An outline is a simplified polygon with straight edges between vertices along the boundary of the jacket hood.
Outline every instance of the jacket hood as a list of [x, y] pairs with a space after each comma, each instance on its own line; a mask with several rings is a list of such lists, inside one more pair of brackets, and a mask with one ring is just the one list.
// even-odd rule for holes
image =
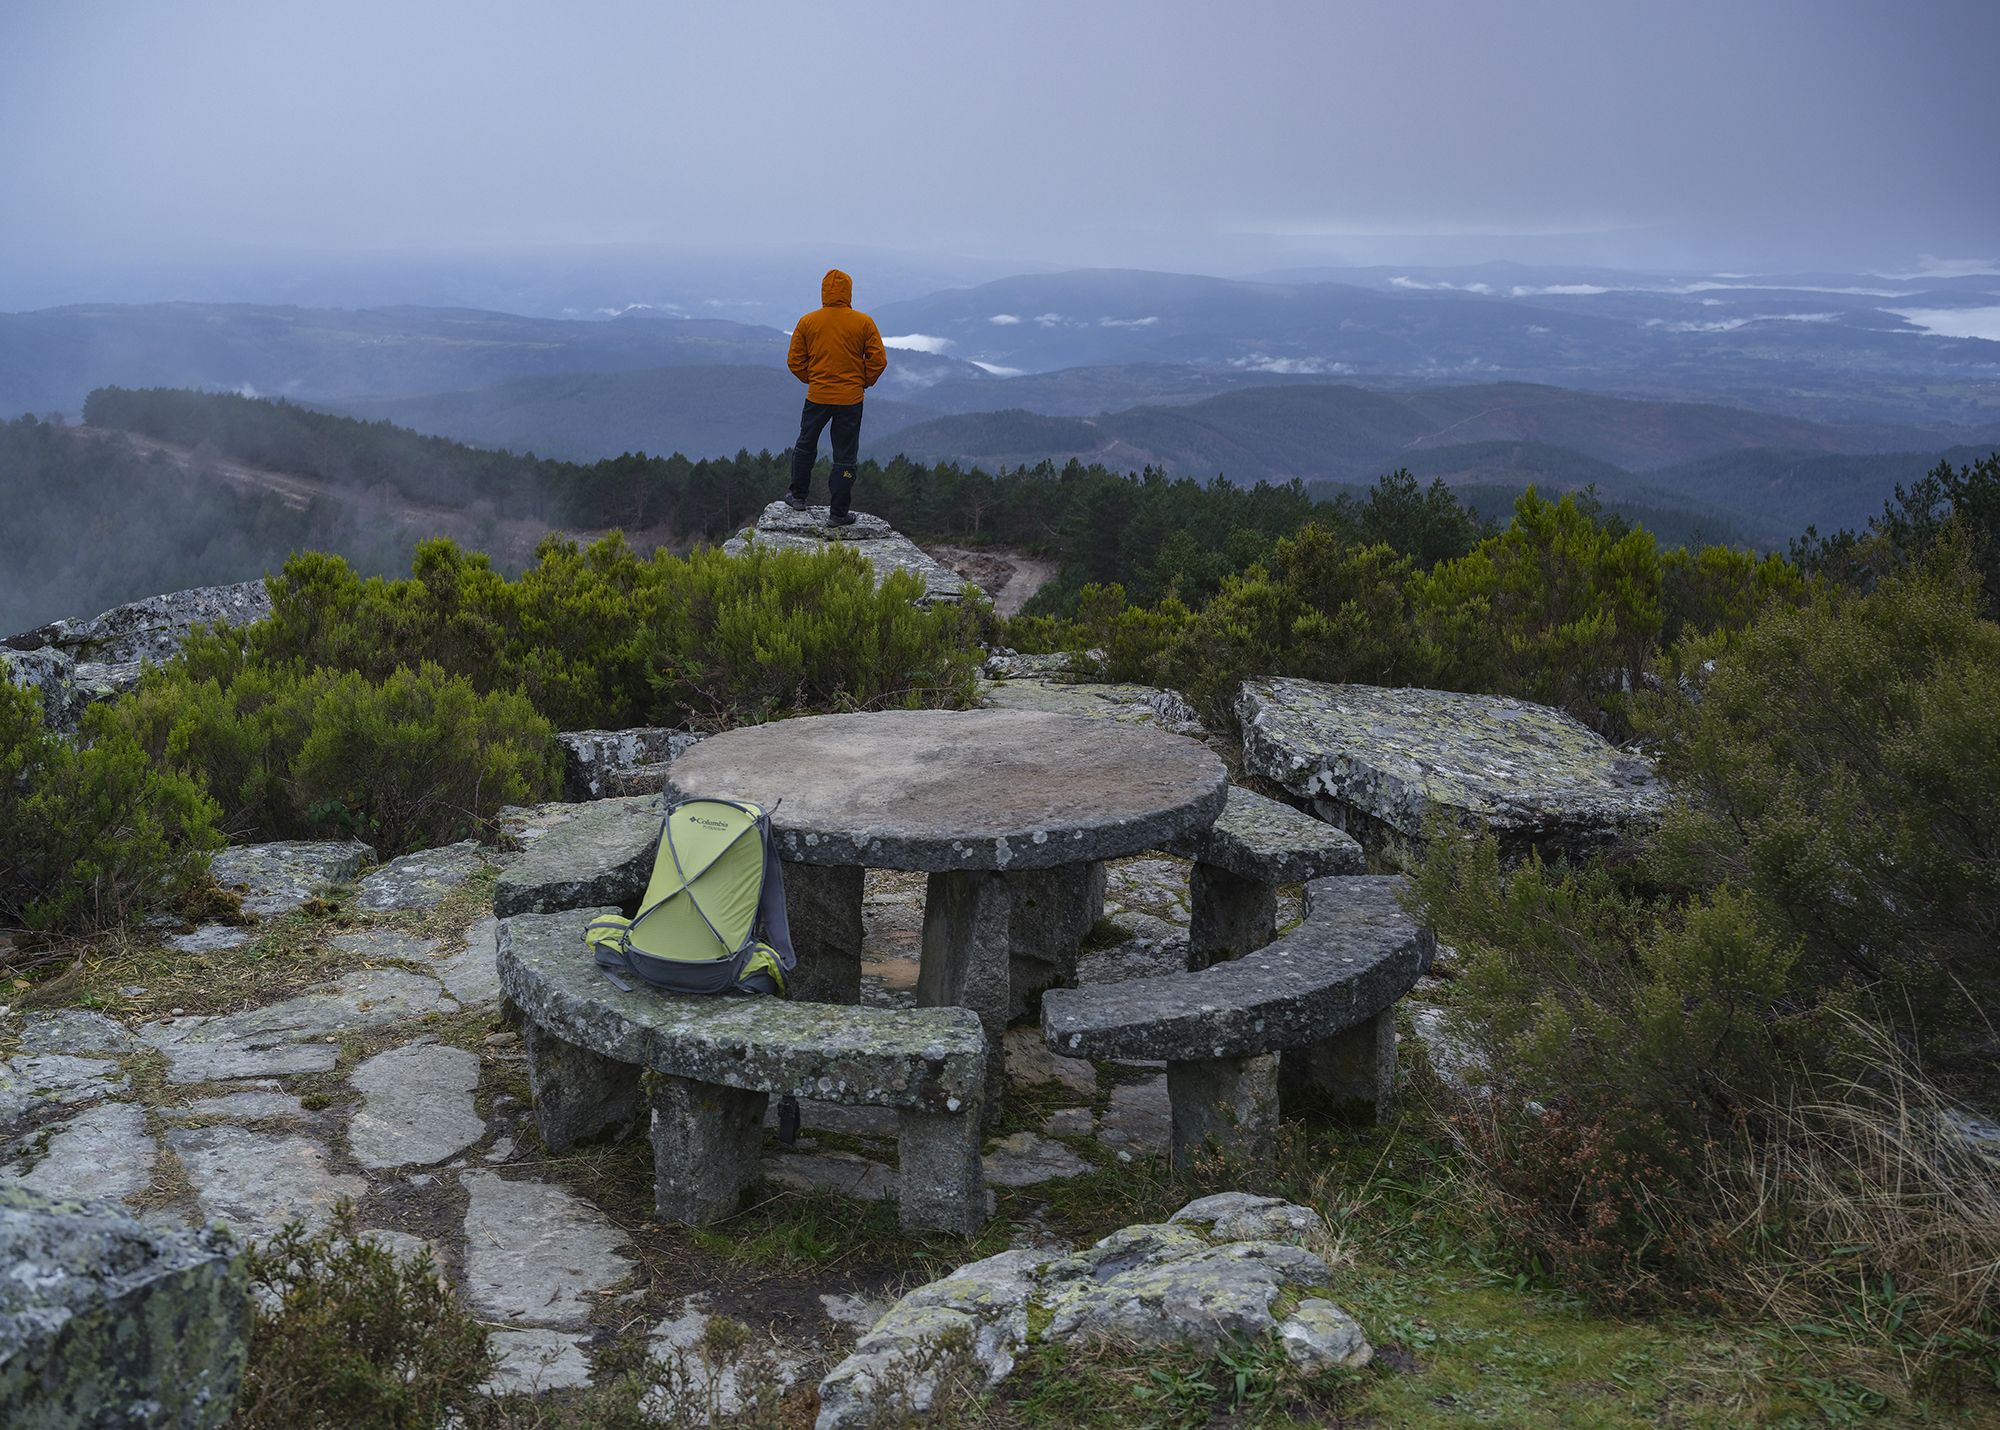
[[822, 281], [822, 304], [829, 306], [851, 306], [853, 287], [852, 280], [848, 274], [836, 268], [828, 270]]

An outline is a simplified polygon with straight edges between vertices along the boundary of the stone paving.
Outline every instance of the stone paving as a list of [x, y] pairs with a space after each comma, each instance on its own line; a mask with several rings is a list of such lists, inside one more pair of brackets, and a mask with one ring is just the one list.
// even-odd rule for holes
[[[775, 1327], [741, 1276], [685, 1285], [687, 1250], [673, 1250], [667, 1277], [648, 1260], [674, 1237], [635, 1207], [598, 1207], [581, 1192], [572, 1156], [546, 1156], [527, 1105], [520, 1038], [500, 1023], [493, 918], [446, 930], [418, 918], [500, 855], [454, 846], [357, 876], [349, 848], [241, 858], [238, 868], [276, 870], [269, 883], [304, 898], [328, 899], [327, 878], [351, 881], [331, 893], [341, 931], [330, 935], [327, 981], [260, 1007], [139, 1021], [100, 1011], [0, 1012], [0, 1184], [122, 1202], [149, 1221], [219, 1221], [256, 1240], [297, 1219], [321, 1227], [343, 1199], [355, 1204], [357, 1225], [401, 1257], [427, 1247], [495, 1337], [494, 1393], [572, 1388], [587, 1382], [596, 1352], [637, 1324], [667, 1371], [657, 1394], [739, 1405], [756, 1388], [810, 1382], [843, 1356], [885, 1303], [882, 1287], [846, 1280], [837, 1268]], [[986, 1176], [1004, 1198], [1015, 1245], [1047, 1250], [1036, 1190], [1167, 1151], [1169, 1123], [1164, 1079], [1158, 1068], [1053, 1057], [1030, 1028], [1009, 1060], [1010, 1079], [1034, 1093], [1032, 1118], [1001, 1127], [987, 1145]], [[797, 1145], [766, 1144], [766, 1196], [817, 1190], [868, 1201], [895, 1195], [895, 1121], [874, 1109], [805, 1104]], [[1109, 866], [1105, 917], [1088, 941], [1088, 977], [1140, 976], [1187, 954], [1187, 864], [1150, 855]], [[923, 877], [871, 872], [865, 889], [864, 1003], [907, 1006], [914, 990], [924, 891]], [[510, 815], [515, 840], [531, 850], [540, 831], [580, 816], [575, 806], [544, 806]], [[715, 1315], [757, 1323], [745, 1349], [718, 1360], [703, 1330]], [[1280, 922], [1297, 917], [1295, 893]]]

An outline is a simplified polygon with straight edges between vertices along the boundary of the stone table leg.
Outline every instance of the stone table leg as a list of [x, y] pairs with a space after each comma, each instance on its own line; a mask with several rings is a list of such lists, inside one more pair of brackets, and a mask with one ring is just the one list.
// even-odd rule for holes
[[798, 961], [790, 981], [789, 997], [801, 1001], [855, 1005], [860, 1002], [864, 870], [857, 866], [828, 866], [788, 863], [784, 865], [787, 919]]
[[762, 1144], [762, 1125], [769, 1094], [663, 1076], [657, 1078], [652, 1103], [652, 1138], [655, 1162], [656, 1213], [662, 1221], [703, 1226], [737, 1212], [744, 1192], [759, 1173]]
[[997, 1114], [1005, 1077], [1002, 1042], [1010, 1011], [1010, 929], [1012, 902], [1005, 876], [985, 871], [956, 871], [929, 875], [917, 996], [918, 1006], [964, 1006], [979, 1015], [987, 1040], [984, 1110], [989, 1119]]
[[1190, 969], [1199, 970], [1217, 962], [1241, 957], [1270, 943], [1276, 937], [1277, 913], [1277, 886], [1248, 879], [1217, 866], [1196, 861], [1190, 877], [1191, 920], [1190, 925]]
[[1382, 1123], [1392, 1115], [1396, 1066], [1396, 1042], [1394, 1006], [1356, 1025], [1308, 1047], [1289, 1050], [1282, 1055], [1281, 1092], [1287, 1115], [1321, 1114], [1364, 1123]]
[[561, 1039], [531, 1021], [523, 1021], [522, 1029], [535, 1113], [543, 1144], [550, 1153], [559, 1153], [580, 1142], [590, 1140], [611, 1129], [636, 1122], [642, 1109], [641, 1068], [612, 1060]]
[[899, 1113], [899, 1164], [900, 1224], [905, 1231], [938, 1231], [971, 1237], [983, 1228], [989, 1216], [981, 1156], [981, 1118], [976, 1107], [957, 1114], [904, 1110]]
[[1276, 1055], [1167, 1062], [1167, 1079], [1171, 1118], [1171, 1159], [1176, 1172], [1189, 1172], [1200, 1158], [1219, 1156], [1233, 1163], [1266, 1167], [1275, 1159], [1279, 1104]]
[[1031, 998], [1048, 987], [1075, 986], [1079, 951], [1084, 938], [1103, 915], [1106, 875], [1104, 863], [1094, 862], [1003, 875], [1010, 893], [1010, 1022], [1026, 1016]]

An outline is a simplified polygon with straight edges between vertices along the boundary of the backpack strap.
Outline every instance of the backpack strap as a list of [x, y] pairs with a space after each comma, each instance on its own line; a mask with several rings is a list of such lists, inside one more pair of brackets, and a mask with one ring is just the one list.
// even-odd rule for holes
[[631, 921], [619, 916], [606, 916], [593, 921], [585, 929], [585, 942], [593, 950], [596, 965], [614, 985], [624, 992], [633, 992], [632, 985], [618, 975], [618, 969], [635, 978], [639, 976], [630, 961], [629, 936]]

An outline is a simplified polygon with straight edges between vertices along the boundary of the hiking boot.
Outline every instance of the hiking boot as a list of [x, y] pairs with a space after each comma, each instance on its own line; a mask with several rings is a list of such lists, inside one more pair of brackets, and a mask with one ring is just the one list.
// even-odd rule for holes
[[783, 498], [785, 505], [792, 509], [801, 511], [809, 509], [810, 502], [806, 499], [788, 491]]
[[833, 527], [842, 527], [854, 525], [857, 519], [853, 513], [830, 514], [827, 520], [827, 525]]

